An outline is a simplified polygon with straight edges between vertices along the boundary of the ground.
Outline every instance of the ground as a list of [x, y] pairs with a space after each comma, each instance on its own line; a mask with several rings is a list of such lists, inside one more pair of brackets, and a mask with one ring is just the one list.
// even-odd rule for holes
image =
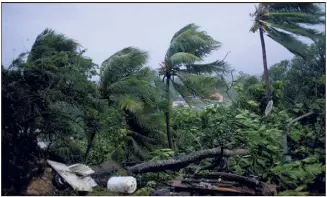
[[38, 195], [36, 196], [43, 195], [50, 195], [53, 193], [54, 189], [52, 182], [53, 175], [52, 170], [51, 168], [45, 168], [43, 175], [39, 176], [41, 177], [36, 177], [32, 180], [30, 184], [27, 188], [25, 192], [25, 195]]

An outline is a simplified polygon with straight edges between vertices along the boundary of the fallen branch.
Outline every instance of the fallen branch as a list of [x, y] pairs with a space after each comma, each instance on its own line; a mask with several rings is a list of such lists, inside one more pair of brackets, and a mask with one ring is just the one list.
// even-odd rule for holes
[[[256, 193], [256, 195], [267, 195], [271, 196], [272, 195], [276, 195], [276, 186], [274, 185], [264, 183], [253, 178], [250, 178], [242, 176], [235, 174], [220, 172], [213, 172], [215, 173], [205, 174], [196, 174], [192, 177], [198, 180], [204, 179], [208, 179], [203, 182], [208, 182], [208, 180], [215, 181], [217, 180], [219, 185], [223, 182], [230, 181], [235, 184], [236, 184], [236, 186], [240, 183], [247, 186], [249, 188], [253, 188]], [[221, 182], [218, 182], [219, 178], [221, 178]], [[213, 184], [217, 184], [217, 182], [215, 183]]]
[[[149, 162], [146, 162], [132, 166], [127, 168], [128, 171], [135, 174], [140, 173], [151, 172], [155, 172], [167, 170], [178, 170], [189, 165], [190, 163], [194, 162], [199, 161], [206, 158], [215, 157], [221, 155], [221, 148], [219, 147], [220, 148], [216, 148], [198, 151], [189, 154], [181, 157], [177, 159], [172, 159]], [[249, 154], [249, 150], [245, 149], [238, 149], [232, 150], [224, 149], [223, 154], [223, 156], [245, 155]]]
[[196, 174], [195, 173], [194, 178], [198, 178], [217, 179], [220, 177], [224, 180], [231, 181], [236, 181], [244, 183], [247, 185], [251, 187], [255, 187], [262, 183], [252, 178], [250, 178], [242, 176], [235, 174], [226, 173], [222, 172], [213, 172], [215, 173], [205, 174]]
[[287, 136], [290, 132], [293, 125], [298, 121], [304, 118], [313, 114], [315, 113], [311, 111], [311, 112], [306, 113], [301, 116], [298, 117], [292, 120], [288, 123], [286, 127], [287, 127], [286, 132], [284, 132], [282, 136], [283, 140], [283, 150], [285, 155], [288, 154], [288, 147]]

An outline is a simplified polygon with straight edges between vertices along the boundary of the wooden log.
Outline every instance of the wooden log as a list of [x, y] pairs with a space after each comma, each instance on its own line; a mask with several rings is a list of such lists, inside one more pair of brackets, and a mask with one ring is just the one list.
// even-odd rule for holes
[[[172, 159], [149, 162], [146, 162], [132, 166], [127, 168], [128, 171], [135, 174], [139, 173], [152, 172], [156, 172], [168, 170], [178, 170], [187, 166], [191, 163], [194, 162], [199, 161], [206, 158], [215, 157], [221, 155], [221, 148], [219, 147], [220, 148], [216, 148], [198, 151], [189, 154], [181, 157], [177, 159], [176, 158]], [[223, 156], [245, 155], [249, 154], [249, 150], [247, 149], [238, 149], [232, 150], [224, 149], [223, 154]]]

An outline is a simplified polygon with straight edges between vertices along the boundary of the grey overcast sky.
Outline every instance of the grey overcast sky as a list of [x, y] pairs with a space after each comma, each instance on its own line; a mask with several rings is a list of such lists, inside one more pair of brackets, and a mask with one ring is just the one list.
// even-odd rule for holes
[[[129, 4], [117, 3], [83, 3], [20, 3], [10, 4], [2, 3], [2, 63], [6, 68], [15, 56], [30, 49], [37, 35], [46, 28], [50, 28], [69, 37], [74, 39], [87, 49], [86, 55], [91, 58], [95, 63], [100, 65], [104, 60], [117, 51], [129, 46], [134, 46], [149, 52], [149, 60], [148, 65], [152, 68], [158, 68], [159, 64], [163, 59], [167, 48], [174, 33], [184, 26], [190, 23], [195, 23], [215, 39], [222, 43], [222, 47], [206, 60], [222, 59], [228, 51], [231, 51], [226, 59], [235, 70], [253, 74], [261, 74], [263, 70], [261, 48], [259, 34], [248, 32], [253, 22], [249, 14], [255, 10], [254, 3], [185, 3], [181, 4], [163, 3], [133, 3]], [[266, 36], [267, 57], [269, 66], [282, 60], [291, 58], [294, 56], [284, 48]]]

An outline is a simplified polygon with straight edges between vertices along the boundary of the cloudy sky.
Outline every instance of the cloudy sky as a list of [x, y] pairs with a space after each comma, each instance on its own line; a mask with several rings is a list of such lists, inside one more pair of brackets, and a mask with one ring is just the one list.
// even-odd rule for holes
[[[50, 28], [78, 41], [83, 47], [87, 48], [87, 55], [100, 65], [104, 60], [117, 51], [125, 47], [132, 46], [148, 51], [150, 56], [148, 66], [158, 68], [159, 64], [163, 59], [171, 38], [176, 31], [190, 23], [194, 23], [198, 25], [216, 40], [222, 43], [222, 47], [210, 56], [207, 61], [221, 59], [230, 51], [226, 59], [236, 71], [242, 71], [252, 74], [261, 74], [263, 70], [261, 48], [259, 34], [248, 32], [253, 22], [249, 14], [255, 10], [254, 3], [185, 3], [181, 4], [151, 3], [126, 4], [120, 3], [112, 4], [98, 3], [76, 4], [68, 3], [31, 3], [27, 4], [21, 3], [10, 4], [2, 3], [2, 64], [7, 67], [15, 56], [30, 49], [37, 35], [46, 28]], [[269, 66], [282, 60], [292, 58], [292, 54], [278, 44], [266, 37], [267, 56]]]

